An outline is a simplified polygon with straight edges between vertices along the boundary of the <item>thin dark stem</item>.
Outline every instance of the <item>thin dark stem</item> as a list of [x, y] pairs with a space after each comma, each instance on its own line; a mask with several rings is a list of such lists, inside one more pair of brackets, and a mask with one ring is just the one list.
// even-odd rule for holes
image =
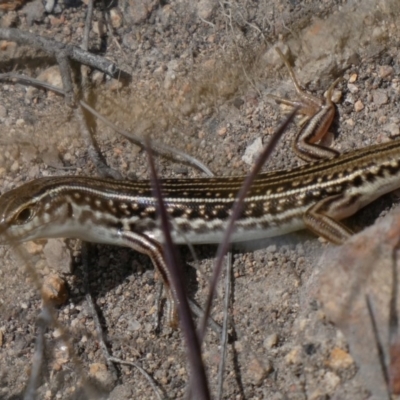
[[186, 342], [187, 352], [187, 356], [190, 368], [191, 376], [190, 380], [191, 384], [191, 392], [196, 399], [206, 400], [210, 398], [207, 379], [201, 353], [201, 348], [186, 293], [182, 270], [182, 266], [179, 260], [176, 248], [172, 240], [170, 229], [170, 225], [165, 205], [163, 200], [160, 182], [157, 178], [155, 166], [151, 148], [148, 139], [146, 143], [151, 173], [151, 178], [154, 196], [157, 200], [159, 217], [161, 221], [161, 226], [164, 236], [164, 243], [163, 248], [165, 261], [170, 273], [171, 282], [170, 282], [174, 297], [178, 306], [180, 326]]
[[270, 156], [285, 131], [294, 118], [298, 110], [296, 106], [286, 119], [275, 132], [255, 164], [252, 170], [245, 180], [236, 198], [225, 236], [218, 249], [208, 296], [204, 312], [204, 318], [200, 326], [199, 337], [202, 344], [207, 326], [207, 321], [210, 314], [213, 300], [215, 296], [218, 282], [221, 274], [224, 257], [229, 249], [231, 235], [234, 233], [234, 226], [242, 211], [246, 195], [250, 189], [253, 182], [263, 166]]

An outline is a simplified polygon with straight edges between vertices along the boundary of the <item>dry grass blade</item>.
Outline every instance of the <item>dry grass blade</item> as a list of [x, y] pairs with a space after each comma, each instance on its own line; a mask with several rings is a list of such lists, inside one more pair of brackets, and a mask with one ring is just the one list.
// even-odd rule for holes
[[245, 180], [236, 198], [236, 201], [232, 211], [231, 217], [228, 224], [224, 238], [218, 248], [213, 274], [210, 285], [210, 289], [206, 304], [204, 311], [204, 317], [200, 327], [199, 337], [201, 342], [203, 341], [205, 334], [208, 319], [211, 310], [212, 302], [215, 296], [218, 281], [222, 271], [222, 267], [225, 254], [228, 252], [231, 236], [234, 231], [234, 226], [242, 211], [245, 197], [251, 187], [254, 180], [269, 157], [285, 131], [294, 118], [298, 110], [297, 106], [288, 116], [284, 122], [280, 125], [271, 138], [269, 142], [257, 160], [252, 170]]
[[192, 316], [185, 288], [185, 283], [183, 277], [181, 264], [170, 233], [170, 225], [166, 208], [163, 200], [160, 182], [157, 178], [155, 166], [149, 139], [147, 137], [147, 149], [149, 161], [151, 178], [153, 189], [153, 194], [158, 203], [158, 212], [164, 236], [164, 242], [163, 246], [165, 262], [169, 269], [171, 281], [170, 283], [178, 308], [180, 325], [186, 342], [187, 350], [187, 356], [191, 374], [190, 383], [191, 381], [191, 392], [196, 399], [210, 399], [207, 379], [201, 353], [201, 347]]
[[224, 309], [222, 330], [220, 344], [221, 349], [220, 356], [220, 362], [218, 372], [217, 395], [217, 399], [219, 400], [223, 398], [223, 390], [224, 376], [226, 360], [228, 339], [229, 310], [229, 307], [231, 295], [232, 273], [232, 253], [228, 252], [225, 284]]
[[388, 398], [390, 398], [389, 383], [389, 379], [388, 372], [386, 367], [385, 360], [384, 350], [381, 342], [379, 339], [379, 334], [376, 319], [374, 315], [373, 308], [371, 302], [370, 296], [366, 294], [365, 299], [366, 306], [369, 314], [372, 330], [374, 337], [377, 349], [379, 362], [382, 370], [382, 374], [386, 383], [386, 387], [388, 390]]

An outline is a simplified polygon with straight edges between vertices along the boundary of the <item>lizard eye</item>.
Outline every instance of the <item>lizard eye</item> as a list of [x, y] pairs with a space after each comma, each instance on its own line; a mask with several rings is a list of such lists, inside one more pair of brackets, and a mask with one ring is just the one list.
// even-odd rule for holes
[[32, 219], [34, 215], [34, 211], [33, 208], [29, 207], [26, 207], [19, 212], [14, 219], [14, 223], [20, 225], [24, 224], [28, 222]]

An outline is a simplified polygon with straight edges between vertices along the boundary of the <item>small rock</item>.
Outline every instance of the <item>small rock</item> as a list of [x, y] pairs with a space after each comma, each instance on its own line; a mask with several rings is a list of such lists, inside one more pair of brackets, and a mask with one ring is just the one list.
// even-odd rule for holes
[[68, 293], [66, 283], [61, 277], [55, 274], [52, 274], [47, 276], [44, 280], [41, 291], [42, 298], [45, 303], [50, 303], [57, 306], [63, 304], [67, 301], [68, 297]]
[[285, 357], [285, 360], [288, 365], [294, 364], [292, 365], [300, 364], [302, 359], [302, 354], [301, 356], [302, 351], [300, 347], [296, 347], [290, 351]]
[[27, 3], [27, 4], [21, 11], [21, 13], [25, 14], [26, 16], [27, 21], [29, 25], [33, 25], [34, 22], [41, 22], [44, 20], [45, 16], [45, 9], [42, 0], [35, 0], [35, 1]]
[[159, 6], [159, 0], [143, 0], [139, 1], [135, 0], [129, 0], [128, 2], [129, 6], [125, 15], [128, 20], [134, 24], [140, 24], [146, 21], [154, 10]]
[[247, 147], [243, 156], [242, 155], [242, 159], [246, 164], [251, 165], [254, 163], [256, 157], [262, 152], [263, 148], [263, 146], [261, 138], [259, 136], [252, 144]]
[[326, 391], [330, 394], [334, 392], [334, 391], [340, 383], [340, 377], [338, 376], [334, 373], [330, 371], [328, 371], [325, 375], [323, 379], [323, 385]]
[[[58, 66], [53, 66], [48, 68], [42, 72], [38, 75], [37, 79], [48, 83], [53, 86], [60, 88], [63, 88], [61, 75]], [[38, 91], [39, 90], [33, 87], [29, 87], [27, 91], [26, 96], [26, 100], [31, 100], [37, 95]]]
[[25, 242], [24, 246], [27, 251], [30, 255], [35, 255], [40, 254], [43, 250], [43, 245], [35, 243], [36, 242], [30, 241], [26, 243]]
[[45, 6], [45, 11], [48, 13], [52, 13], [53, 10], [56, 2], [54, 1], [56, 0], [46, 0], [45, 3], [44, 8]]
[[36, 164], [29, 168], [28, 176], [31, 180], [39, 177], [40, 170], [38, 165]]
[[357, 93], [359, 90], [357, 86], [357, 85], [350, 83], [347, 86], [349, 91], [353, 94]]
[[128, 320], [128, 325], [127, 329], [130, 331], [137, 331], [141, 329], [141, 325], [139, 321], [135, 319], [132, 319]]
[[[60, 371], [62, 370], [64, 365], [70, 361], [69, 351], [68, 350], [68, 346], [67, 346], [60, 341], [53, 351], [54, 351], [54, 357], [51, 366], [54, 371]], [[55, 335], [59, 334], [61, 336], [63, 333], [60, 328], [55, 331], [59, 331]]]
[[392, 67], [388, 65], [383, 65], [379, 67], [379, 72], [378, 70], [379, 77], [385, 79], [383, 78], [391, 77], [389, 76], [393, 75], [393, 67]]
[[123, 84], [120, 80], [116, 79], [111, 79], [111, 80], [107, 82], [107, 88], [111, 91], [116, 91], [122, 88]]
[[199, 17], [205, 20], [208, 20], [212, 15], [216, 8], [218, 4], [218, 3], [213, 0], [201, 0], [197, 2], [197, 12]]
[[384, 125], [382, 129], [386, 132], [390, 133], [389, 134], [389, 137], [395, 137], [400, 135], [400, 129], [398, 124], [394, 123], [389, 123], [385, 125]]
[[266, 349], [269, 349], [274, 347], [278, 344], [279, 340], [279, 338], [278, 334], [274, 333], [270, 335], [264, 340], [263, 345]]
[[72, 158], [73, 157], [71, 153], [67, 152], [65, 154], [64, 153], [62, 157], [64, 161], [64, 162], [68, 163], [71, 162]]
[[0, 347], [4, 346], [3, 345], [4, 340], [3, 339], [3, 333], [1, 329], [0, 331]]
[[135, 388], [134, 386], [127, 384], [123, 384], [115, 387], [109, 395], [108, 400], [130, 399], [134, 398]]
[[376, 104], [374, 105], [380, 106], [388, 103], [388, 96], [386, 92], [378, 89], [373, 92], [373, 102]]
[[60, 158], [59, 152], [55, 149], [46, 149], [45, 151], [41, 151], [40, 156], [40, 157], [44, 164], [45, 164], [52, 167], [60, 167], [64, 166]]
[[353, 83], [357, 80], [358, 76], [355, 72], [354, 74], [351, 75], [349, 79], [349, 83]]
[[18, 15], [16, 11], [10, 11], [4, 15], [3, 16], [1, 19], [1, 23], [0, 24], [2, 28], [7, 28], [16, 27], [18, 23], [19, 20]]
[[49, 18], [51, 26], [56, 27], [63, 25], [65, 21], [65, 17], [63, 16], [61, 16], [58, 18], [53, 15], [50, 15]]
[[56, 339], [62, 336], [63, 333], [61, 329], [57, 328], [53, 331], [52, 336]]
[[12, 172], [17, 172], [19, 169], [19, 165], [18, 161], [13, 161], [15, 162], [11, 165], [10, 170]]
[[268, 375], [272, 370], [272, 366], [268, 363], [268, 365], [263, 365], [257, 358], [253, 358], [248, 364], [247, 366], [246, 373], [253, 384], [257, 386], [261, 385], [263, 381]]
[[326, 363], [328, 367], [329, 367], [335, 370], [347, 369], [348, 368], [354, 364], [354, 361], [350, 354], [343, 350], [337, 347], [332, 350]]
[[239, 353], [243, 352], [243, 347], [244, 349], [243, 343], [239, 341], [235, 341], [237, 342], [234, 342], [234, 347], [236, 352], [237, 351]]
[[364, 105], [362, 101], [361, 100], [357, 100], [354, 105], [354, 110], [357, 112], [359, 112], [364, 109]]
[[372, 38], [376, 39], [374, 40], [382, 41], [386, 39], [388, 35], [388, 33], [384, 27], [375, 27], [372, 31]]
[[63, 241], [60, 239], [49, 239], [43, 250], [44, 255], [46, 259], [47, 264], [53, 268], [55, 268], [59, 271], [61, 271], [64, 273], [70, 273], [71, 266], [72, 262], [70, 252], [66, 248]]
[[227, 127], [223, 127], [219, 129], [217, 133], [219, 136], [223, 136], [225, 135], [227, 131]]
[[101, 374], [107, 371], [107, 367], [105, 364], [99, 363], [94, 363], [90, 365], [89, 375], [96, 376], [97, 374]]
[[331, 101], [336, 104], [338, 104], [339, 103], [341, 99], [343, 94], [341, 90], [335, 89], [331, 95]]
[[113, 28], [117, 29], [121, 27], [123, 22], [123, 18], [121, 10], [117, 7], [115, 7], [110, 9], [110, 16], [111, 24]]
[[93, 32], [97, 34], [97, 35], [101, 37], [105, 36], [107, 32], [106, 28], [104, 24], [101, 20], [97, 21], [94, 21], [92, 27]]
[[97, 86], [98, 86], [104, 82], [105, 74], [100, 71], [96, 70], [92, 73], [91, 78], [92, 82]]

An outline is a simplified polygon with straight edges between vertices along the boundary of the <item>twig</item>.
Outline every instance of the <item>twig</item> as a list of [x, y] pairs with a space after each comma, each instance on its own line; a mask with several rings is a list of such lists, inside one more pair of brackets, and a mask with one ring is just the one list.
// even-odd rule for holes
[[113, 77], [121, 73], [126, 74], [118, 68], [116, 64], [110, 61], [105, 58], [88, 52], [75, 46], [72, 46], [49, 39], [38, 36], [12, 28], [0, 28], [0, 39], [5, 40], [13, 41], [18, 43], [36, 47], [55, 57], [62, 51], [69, 58], [86, 65], [97, 69]]
[[122, 175], [117, 171], [109, 167], [106, 163], [104, 158], [100, 152], [90, 133], [86, 123], [86, 120], [83, 114], [81, 106], [82, 105], [80, 100], [80, 104], [75, 110], [75, 116], [80, 126], [81, 135], [84, 141], [90, 158], [95, 165], [101, 176], [110, 177], [118, 180], [122, 180]]
[[[190, 306], [192, 311], [194, 315], [199, 318], [203, 318], [204, 317], [204, 313], [203, 311], [193, 300], [189, 299]], [[216, 334], [221, 335], [222, 333], [222, 329], [223, 329], [214, 319], [210, 317], [209, 319], [209, 323], [211, 328]]]
[[94, 4], [93, 0], [89, 0], [88, 4], [87, 5], [87, 11], [85, 23], [85, 27], [83, 37], [81, 48], [86, 51], [88, 50], [89, 38], [90, 31], [91, 27], [91, 23], [93, 15], [93, 8], [94, 10], [93, 4]]
[[156, 383], [150, 375], [138, 364], [134, 362], [131, 362], [127, 361], [111, 356], [110, 358], [109, 356], [109, 361], [113, 361], [112, 362], [131, 366], [139, 370], [140, 373], [147, 379], [155, 394], [158, 399], [161, 400], [167, 399], [160, 391]]
[[[88, 51], [89, 45], [89, 37], [93, 15], [94, 5], [94, 0], [89, 0], [87, 7], [87, 12], [86, 16], [84, 32], [81, 47], [83, 51]], [[81, 87], [83, 98], [88, 102], [88, 88], [89, 84], [88, 79], [88, 67], [82, 64], [80, 69], [81, 75]]]

